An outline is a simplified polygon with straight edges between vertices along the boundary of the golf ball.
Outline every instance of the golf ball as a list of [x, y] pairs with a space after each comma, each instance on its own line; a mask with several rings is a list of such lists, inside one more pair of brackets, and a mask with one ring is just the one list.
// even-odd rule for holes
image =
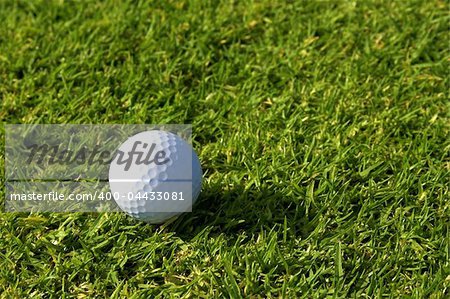
[[120, 146], [110, 166], [109, 173], [109, 183], [112, 196], [121, 210], [134, 217], [149, 223], [162, 223], [173, 217], [190, 210], [200, 193], [202, 182], [202, 171], [199, 160], [191, 145], [177, 135], [166, 131], [154, 130], [139, 133], [131, 137]]

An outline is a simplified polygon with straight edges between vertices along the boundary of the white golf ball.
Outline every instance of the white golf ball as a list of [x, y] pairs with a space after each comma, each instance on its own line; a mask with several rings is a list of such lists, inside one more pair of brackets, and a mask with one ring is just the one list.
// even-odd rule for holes
[[153, 130], [139, 133], [129, 138], [119, 147], [115, 157], [111, 163], [109, 171], [109, 183], [112, 196], [121, 210], [134, 217], [149, 223], [162, 223], [173, 217], [190, 210], [200, 193], [202, 182], [202, 171], [199, 160], [191, 145], [177, 135], [169, 132]]

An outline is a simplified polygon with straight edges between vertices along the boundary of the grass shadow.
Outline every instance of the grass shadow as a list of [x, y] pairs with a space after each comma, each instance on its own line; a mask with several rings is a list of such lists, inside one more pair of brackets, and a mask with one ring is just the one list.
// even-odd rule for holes
[[245, 188], [240, 184], [229, 188], [218, 183], [205, 186], [197, 202], [194, 206], [193, 212], [184, 214], [168, 226], [170, 230], [176, 232], [178, 236], [184, 239], [190, 239], [208, 227], [211, 235], [223, 234], [235, 235], [243, 231], [250, 233], [258, 232], [262, 229], [271, 229], [275, 226], [286, 226], [292, 235], [306, 237], [315, 227], [315, 222], [317, 211], [310, 209], [307, 214], [302, 198], [287, 197], [272, 187], [258, 187], [254, 186]]

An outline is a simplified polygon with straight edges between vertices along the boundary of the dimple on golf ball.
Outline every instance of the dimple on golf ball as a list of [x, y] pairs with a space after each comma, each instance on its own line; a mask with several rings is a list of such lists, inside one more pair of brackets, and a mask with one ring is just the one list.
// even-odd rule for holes
[[200, 193], [202, 182], [202, 171], [199, 160], [191, 145], [174, 133], [157, 130], [152, 130], [139, 133], [131, 137], [120, 146], [110, 166], [109, 173], [109, 183], [112, 196], [121, 210], [134, 217], [149, 223], [162, 223], [173, 217], [190, 210]]

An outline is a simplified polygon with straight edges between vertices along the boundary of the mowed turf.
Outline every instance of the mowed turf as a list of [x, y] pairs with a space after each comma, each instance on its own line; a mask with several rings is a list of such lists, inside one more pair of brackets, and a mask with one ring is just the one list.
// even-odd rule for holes
[[[0, 1], [0, 118], [3, 123], [193, 123], [194, 145], [204, 169], [204, 187], [194, 211], [165, 226], [150, 226], [122, 214], [52, 214], [0, 213], [0, 298], [144, 298], [157, 297], [212, 298], [326, 298], [379, 298], [383, 297], [446, 298], [450, 291], [450, 179], [449, 30], [449, 5], [447, 1], [230, 1]], [[4, 127], [1, 136], [0, 182], [4, 183]], [[4, 187], [0, 193], [4, 203]]]

